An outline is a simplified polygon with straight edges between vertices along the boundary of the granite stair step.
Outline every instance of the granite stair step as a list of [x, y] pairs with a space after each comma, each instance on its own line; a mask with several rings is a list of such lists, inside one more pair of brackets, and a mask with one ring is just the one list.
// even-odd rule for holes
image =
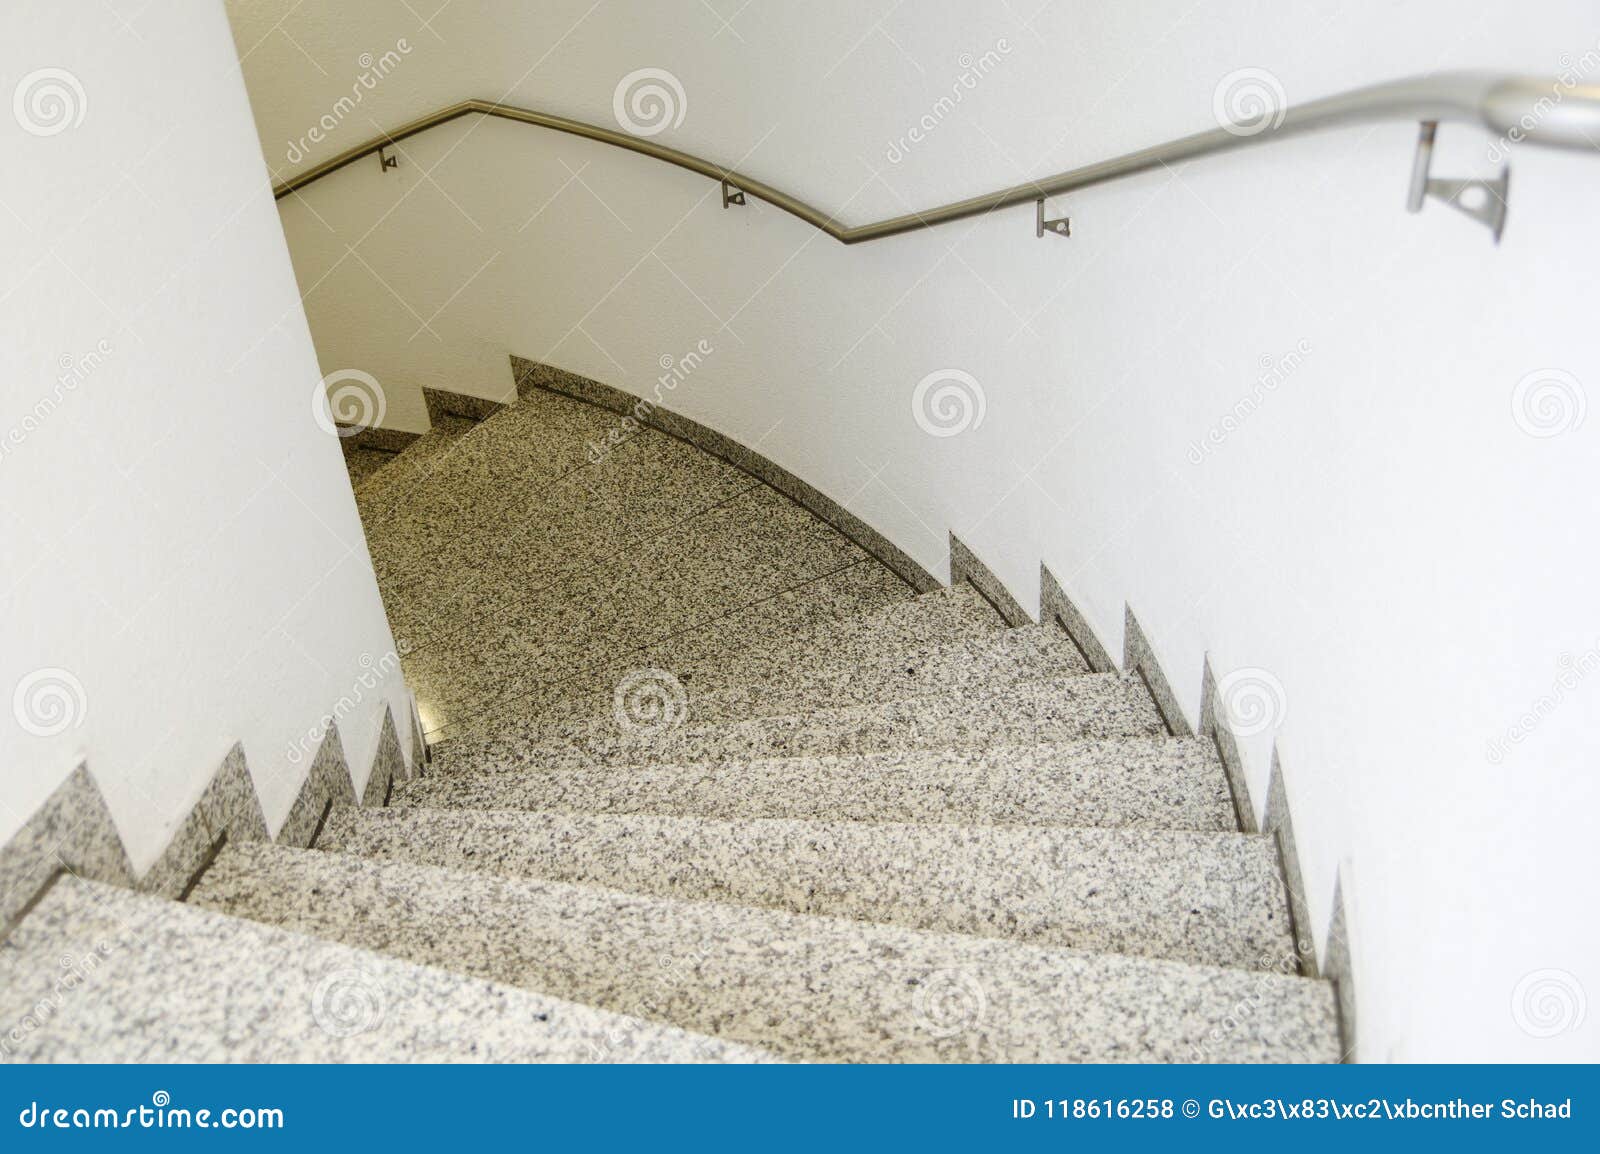
[[1063, 632], [1053, 627], [1029, 627], [939, 643], [902, 644], [884, 643], [853, 650], [841, 646], [821, 651], [833, 653], [832, 660], [808, 661], [788, 652], [737, 659], [676, 662], [651, 655], [609, 680], [587, 679], [584, 693], [563, 697], [558, 707], [541, 710], [537, 718], [554, 732], [568, 732], [574, 727], [599, 725], [602, 729], [617, 727], [616, 689], [628, 676], [665, 687], [681, 701], [684, 723], [700, 725], [810, 710], [831, 709], [964, 691], [984, 692], [1021, 682], [1084, 675], [1091, 671]]
[[850, 618], [809, 623], [790, 632], [762, 639], [761, 645], [725, 654], [726, 659], [735, 664], [747, 661], [763, 662], [776, 658], [804, 662], [806, 668], [831, 668], [850, 658], [846, 651], [873, 653], [889, 648], [908, 650], [932, 644], [988, 639], [1006, 634], [1010, 627], [971, 586], [959, 585], [913, 595], [908, 587], [904, 598], [888, 605], [868, 609]]
[[876, 754], [774, 758], [737, 757], [691, 764], [601, 765], [556, 770], [528, 761], [481, 772], [431, 772], [422, 778], [395, 784], [391, 804], [428, 808], [686, 816], [733, 820], [758, 818], [983, 825], [1046, 825], [1237, 832], [1237, 821], [1226, 778], [1214, 746], [1204, 739], [1143, 739], [881, 752]]
[[0, 1038], [0, 1062], [587, 1062], [766, 1061], [771, 1057], [744, 1047], [627, 1016], [206, 910], [64, 874], [0, 946], [0, 1017], [11, 1029]]
[[695, 673], [684, 685], [688, 710], [686, 722], [703, 724], [820, 709], [847, 708], [949, 693], [985, 693], [1031, 681], [1050, 680], [1090, 674], [1090, 669], [1064, 632], [1055, 627], [1028, 626], [981, 639], [849, 653], [840, 650], [837, 660], [813, 669], [797, 668], [776, 660], [736, 670], [736, 678], [713, 677], [708, 684]]
[[343, 450], [347, 473], [352, 486], [357, 492], [395, 464], [399, 454], [388, 450], [346, 446]]
[[[852, 615], [844, 606], [838, 612], [801, 616], [789, 611], [766, 612], [759, 606], [682, 633], [543, 687], [524, 698], [505, 703], [492, 713], [451, 728], [454, 735], [497, 726], [508, 713], [549, 724], [575, 724], [613, 716], [617, 687], [638, 672], [660, 669], [675, 677], [689, 703], [690, 716], [700, 716], [696, 704], [704, 700], [717, 717], [726, 716], [721, 698], [752, 684], [760, 686], [780, 672], [786, 678], [842, 676], [850, 666], [840, 653], [919, 653], [930, 648], [934, 637], [941, 644], [996, 642], [1009, 632], [1000, 617], [976, 595], [948, 589], [915, 596], [902, 584], [897, 595], [877, 597]], [[868, 562], [859, 568], [881, 574], [882, 568]]]
[[649, 671], [642, 671], [614, 716], [600, 721], [549, 724], [535, 719], [505, 719], [492, 730], [477, 731], [440, 745], [435, 753], [442, 771], [451, 773], [525, 765], [548, 769], [615, 763], [719, 762], [763, 758], [882, 752], [897, 749], [944, 749], [1164, 735], [1166, 727], [1142, 683], [1113, 674], [1092, 674], [924, 695], [906, 699], [699, 724], [685, 722], [683, 709], [648, 710], [651, 698], [664, 699], [669, 692]]
[[[641, 684], [648, 694], [663, 690], [679, 700], [685, 722], [705, 724], [812, 709], [832, 708], [950, 692], [963, 687], [990, 688], [1018, 681], [1087, 674], [1088, 667], [1062, 632], [1050, 628], [999, 629], [935, 642], [895, 637], [917, 618], [901, 612], [880, 631], [875, 625], [829, 625], [830, 636], [733, 655], [721, 650], [701, 654], [691, 645], [664, 644], [569, 679], [560, 691], [546, 694], [515, 711], [524, 720], [535, 720], [551, 734], [573, 734], [593, 727], [614, 728], [619, 686]], [[905, 608], [933, 607], [936, 632], [943, 605], [966, 599], [928, 593]], [[510, 706], [487, 718], [460, 726], [457, 735], [503, 724]]]
[[479, 622], [513, 618], [523, 607], [560, 596], [564, 587], [582, 582], [592, 569], [619, 558], [679, 525], [704, 524], [703, 515], [759, 485], [753, 478], [657, 432], [634, 436], [603, 463], [586, 465], [542, 487], [529, 490], [503, 484], [475, 495], [468, 505], [453, 510], [441, 525], [406, 521], [389, 526], [373, 546], [379, 580], [397, 628], [417, 644]]
[[426, 478], [458, 440], [473, 428], [476, 423], [465, 418], [445, 415], [434, 421], [430, 429], [395, 456], [393, 460], [371, 475], [355, 488], [356, 500], [364, 522], [372, 523], [397, 505], [410, 486]]
[[655, 664], [676, 674], [693, 695], [703, 697], [747, 687], [759, 693], [776, 677], [788, 679], [839, 677], [853, 672], [870, 673], [873, 667], [920, 657], [943, 647], [970, 646], [979, 653], [984, 645], [998, 645], [1014, 633], [982, 598], [969, 588], [958, 587], [921, 594], [879, 611], [843, 620], [825, 620], [787, 635], [763, 639], [761, 643], [731, 651], [702, 652], [693, 636], [653, 648], [648, 655]]
[[374, 562], [380, 566], [392, 558], [391, 545], [408, 557], [407, 544], [416, 540], [405, 533], [404, 525], [416, 526], [446, 545], [453, 522], [480, 504], [511, 500], [507, 490], [514, 486], [525, 493], [540, 491], [590, 463], [586, 444], [617, 426], [618, 417], [567, 398], [546, 393], [531, 395], [481, 421], [459, 436], [451, 451], [397, 494], [382, 528], [398, 530], [397, 538], [371, 536]]
[[657, 535], [596, 563], [559, 585], [537, 594], [513, 588], [491, 607], [480, 605], [481, 619], [410, 653], [405, 663], [407, 681], [442, 723], [467, 718], [500, 701], [526, 694], [539, 683], [593, 669], [615, 656], [709, 624], [744, 607], [865, 561], [862, 551], [831, 528], [771, 490], [758, 486], [691, 517], [677, 532]]
[[[439, 569], [458, 583], [487, 576], [490, 546], [521, 532], [513, 514], [548, 502], [563, 504], [563, 496], [586, 488], [577, 475], [593, 467], [584, 448], [586, 441], [616, 424], [616, 418], [565, 398], [549, 395], [527, 398], [460, 432], [445, 450], [371, 509], [365, 521], [374, 568], [387, 599], [429, 591], [429, 573]], [[419, 623], [441, 630], [456, 626], [458, 613], [442, 612], [454, 607], [441, 598], [426, 604], [440, 610], [439, 620], [424, 619]], [[704, 462], [702, 453], [691, 464], [715, 472], [717, 464]], [[614, 469], [606, 474], [608, 481], [629, 471]], [[427, 436], [407, 448], [413, 451]]]
[[1062, 949], [709, 902], [678, 901], [561, 882], [514, 878], [243, 842], [223, 850], [190, 900], [238, 917], [254, 918], [334, 941], [624, 1014], [647, 1018], [797, 1060], [945, 1062], [1248, 1061], [1332, 1061], [1340, 1055], [1332, 987], [1282, 970], [1240, 970]]
[[666, 898], [715, 901], [1057, 946], [1245, 968], [1265, 957], [1293, 958], [1295, 948], [1275, 844], [1266, 836], [1183, 831], [899, 824], [765, 819], [737, 821], [687, 817], [345, 808], [331, 814], [317, 848], [384, 860], [600, 886]]
[[841, 624], [893, 606], [909, 604], [914, 596], [906, 585], [873, 561], [862, 560], [652, 641], [597, 654], [593, 662], [564, 676], [512, 682], [512, 691], [482, 703], [464, 721], [429, 727], [438, 742], [475, 730], [492, 732], [510, 720], [581, 714], [598, 695], [609, 703], [622, 679], [632, 671], [668, 660], [697, 663], [694, 667], [714, 667], [733, 653], [777, 651], [788, 636], [821, 626]]

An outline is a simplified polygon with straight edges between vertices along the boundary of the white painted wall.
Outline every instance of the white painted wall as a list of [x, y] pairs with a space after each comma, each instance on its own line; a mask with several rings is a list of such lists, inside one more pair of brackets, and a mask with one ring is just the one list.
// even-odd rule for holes
[[210, 1], [144, 6], [27, 0], [0, 16], [0, 147], [7, 159], [0, 212], [0, 620], [0, 843], [9, 838], [81, 759], [88, 759], [139, 870], [153, 863], [234, 742], [242, 741], [272, 829], [286, 816], [316, 747], [306, 734], [346, 696], [362, 698], [339, 729], [361, 784], [372, 764], [386, 702], [404, 725], [407, 695], [398, 673], [365, 689], [363, 655], [378, 666], [393, 648], [336, 440], [313, 421], [311, 399], [320, 377], [221, 4]]
[[[1514, 420], [1513, 392], [1527, 373], [1556, 368], [1600, 389], [1592, 304], [1600, 281], [1597, 158], [1518, 150], [1505, 243], [1445, 208], [1403, 213], [1415, 126], [1357, 128], [1135, 180], [1071, 198], [1074, 238], [1035, 240], [1030, 210], [848, 250], [765, 205], [724, 213], [711, 183], [621, 152], [501, 122], [468, 120], [404, 142], [397, 172], [365, 160], [281, 206], [323, 368], [363, 367], [387, 383], [391, 425], [424, 427], [415, 387], [429, 382], [490, 396], [509, 391], [506, 352], [546, 360], [644, 394], [669, 359], [708, 339], [716, 352], [671, 397], [671, 406], [751, 444], [844, 502], [937, 572], [953, 527], [1029, 604], [1042, 557], [1118, 653], [1123, 603], [1133, 604], [1194, 718], [1202, 668], [1268, 670], [1287, 696], [1278, 724], [1244, 741], [1253, 796], [1263, 807], [1273, 737], [1281, 747], [1319, 939], [1340, 872], [1349, 900], [1365, 1060], [1600, 1057], [1599, 1016], [1548, 1039], [1514, 999], [1539, 970], [1600, 997], [1591, 903], [1600, 627], [1592, 514], [1600, 420], [1538, 439]], [[640, 67], [669, 69], [687, 96], [683, 119], [657, 139], [732, 163], [858, 223], [1046, 174], [1213, 124], [1213, 93], [1238, 68], [1269, 69], [1292, 101], [1429, 69], [1483, 67], [1548, 74], [1600, 57], [1600, 19], [1579, 0], [1473, 8], [1448, 3], [992, 4], [842, 0], [805, 4], [451, 4], [425, 24], [401, 7], [235, 0], [229, 5], [269, 164], [280, 177], [427, 110], [468, 97], [495, 98], [610, 124], [618, 80]], [[984, 423], [950, 438], [927, 436], [913, 418], [912, 393], [924, 375], [953, 367], [973, 374], [987, 399]], [[380, 55], [405, 38], [411, 50], [297, 167], [286, 148], [359, 83], [361, 53]], [[1260, 373], [1305, 343], [1300, 365], [1199, 465], [1190, 449], [1256, 389]], [[897, 164], [886, 155], [986, 51], [1001, 61]], [[1588, 671], [1498, 764], [1485, 753], [1555, 682], [1569, 659]], [[1482, 133], [1444, 129], [1436, 173], [1491, 175]]]

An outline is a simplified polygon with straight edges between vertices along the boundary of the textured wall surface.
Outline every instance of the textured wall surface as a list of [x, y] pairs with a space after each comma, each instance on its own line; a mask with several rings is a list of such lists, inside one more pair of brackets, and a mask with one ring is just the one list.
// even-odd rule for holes
[[[323, 369], [360, 368], [383, 383], [389, 425], [422, 428], [421, 385], [504, 396], [512, 351], [649, 396], [668, 373], [670, 406], [760, 450], [844, 503], [935, 572], [952, 529], [1030, 606], [1043, 559], [1114, 654], [1131, 603], [1191, 722], [1198, 718], [1203, 657], [1237, 706], [1242, 758], [1259, 818], [1277, 740], [1316, 932], [1326, 928], [1336, 876], [1343, 875], [1366, 1059], [1594, 1056], [1595, 1027], [1548, 1031], [1544, 1003], [1600, 990], [1592, 920], [1573, 916], [1596, 865], [1591, 836], [1600, 656], [1591, 508], [1600, 424], [1580, 418], [1600, 375], [1592, 318], [1600, 227], [1590, 204], [1596, 157], [1517, 149], [1505, 243], [1445, 206], [1403, 212], [1416, 126], [1366, 126], [1147, 175], [1051, 205], [1073, 217], [1073, 239], [1035, 238], [1030, 209], [850, 249], [761, 204], [725, 212], [712, 182], [618, 151], [508, 123], [468, 119], [404, 142], [394, 171], [367, 159], [280, 206]], [[870, 3], [493, 3], [406, 7], [232, 2], [230, 9], [268, 165], [282, 178], [385, 127], [466, 97], [504, 100], [633, 130], [739, 167], [858, 223], [1044, 175], [1248, 114], [1382, 79], [1449, 68], [1489, 68], [1600, 80], [1600, 28], [1590, 4], [1553, 2], [1471, 11], [1446, 3], [1065, 4]], [[1435, 173], [1492, 176], [1502, 150], [1482, 131], [1445, 127]], [[628, 76], [656, 69], [665, 115], [629, 103]]]

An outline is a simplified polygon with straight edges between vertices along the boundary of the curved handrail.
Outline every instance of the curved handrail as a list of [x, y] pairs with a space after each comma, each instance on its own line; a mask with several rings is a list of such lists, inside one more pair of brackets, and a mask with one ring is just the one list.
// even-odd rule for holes
[[441, 109], [355, 146], [275, 186], [277, 200], [387, 146], [466, 115], [480, 114], [551, 129], [637, 152], [731, 185], [795, 216], [847, 245], [877, 240], [1104, 183], [1201, 156], [1351, 124], [1394, 120], [1471, 123], [1497, 134], [1540, 145], [1585, 149], [1600, 149], [1600, 85], [1567, 86], [1536, 77], [1465, 71], [1412, 78], [1374, 85], [1286, 108], [1276, 123], [1252, 134], [1232, 126], [1211, 129], [1036, 181], [1031, 181], [927, 210], [854, 227], [762, 181], [700, 157], [620, 131], [497, 102], [469, 100]]

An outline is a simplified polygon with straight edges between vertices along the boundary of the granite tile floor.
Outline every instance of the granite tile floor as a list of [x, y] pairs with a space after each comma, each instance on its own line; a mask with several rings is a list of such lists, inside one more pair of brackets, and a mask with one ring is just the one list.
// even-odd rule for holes
[[[1095, 671], [1055, 623], [1012, 628], [971, 585], [917, 594], [855, 542], [762, 482], [760, 461], [741, 447], [742, 470], [684, 441], [536, 384], [530, 376], [515, 403], [476, 422], [449, 417], [387, 460], [352, 459], [351, 474], [387, 610], [432, 748], [424, 770], [369, 807], [342, 804], [321, 818], [310, 849], [241, 840], [223, 843], [180, 903], [68, 878], [55, 886], [0, 947], [0, 1009], [24, 1013], [53, 977], [51, 958], [110, 949], [83, 988], [0, 1059], [217, 1060], [554, 1061], [1339, 1061], [1343, 1050], [1334, 987], [1299, 972], [1300, 949], [1274, 840], [1239, 829], [1225, 771], [1210, 740], [1171, 735], [1141, 679]], [[385, 1006], [367, 1035], [325, 1021], [328, 981], [357, 983], [340, 1006]]]

